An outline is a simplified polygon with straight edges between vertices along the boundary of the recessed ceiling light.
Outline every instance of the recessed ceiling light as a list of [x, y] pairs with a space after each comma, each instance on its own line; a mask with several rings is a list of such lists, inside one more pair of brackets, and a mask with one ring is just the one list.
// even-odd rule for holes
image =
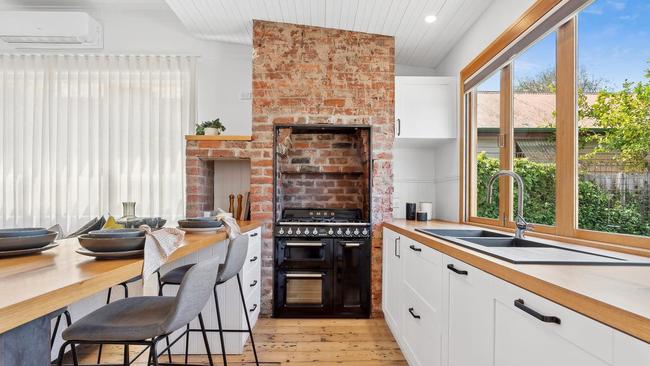
[[423, 19], [428, 23], [434, 23], [437, 19], [438, 18], [434, 15], [428, 15]]

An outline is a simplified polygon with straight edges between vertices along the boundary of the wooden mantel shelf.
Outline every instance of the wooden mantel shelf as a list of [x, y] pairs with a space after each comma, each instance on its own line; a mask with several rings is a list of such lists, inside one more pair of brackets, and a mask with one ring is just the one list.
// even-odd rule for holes
[[186, 135], [185, 138], [188, 141], [251, 141], [253, 136], [249, 135]]

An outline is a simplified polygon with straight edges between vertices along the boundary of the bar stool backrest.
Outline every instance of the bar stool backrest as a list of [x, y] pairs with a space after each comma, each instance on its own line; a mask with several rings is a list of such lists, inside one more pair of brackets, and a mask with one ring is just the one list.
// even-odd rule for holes
[[195, 265], [187, 272], [182, 281], [177, 294], [174, 306], [161, 326], [163, 334], [167, 334], [172, 332], [187, 324], [192, 320], [197, 317], [207, 303], [211, 295], [219, 266], [220, 258], [216, 257], [199, 262]]
[[230, 240], [225, 262], [219, 269], [219, 273], [217, 279], [217, 283], [223, 283], [236, 276], [242, 269], [247, 257], [249, 239], [249, 235], [238, 235], [235, 239]]

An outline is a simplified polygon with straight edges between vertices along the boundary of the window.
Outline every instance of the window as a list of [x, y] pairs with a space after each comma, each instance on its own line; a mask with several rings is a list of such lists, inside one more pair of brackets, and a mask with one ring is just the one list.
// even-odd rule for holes
[[477, 87], [476, 98], [476, 137], [475, 141], [476, 177], [475, 181], [476, 203], [476, 216], [486, 218], [497, 219], [499, 215], [498, 182], [495, 183], [492, 203], [488, 203], [486, 183], [490, 176], [499, 170], [500, 153], [501, 147], [500, 141], [501, 137], [500, 98], [500, 74], [498, 72]]
[[568, 2], [537, 0], [518, 24], [505, 32], [461, 72], [465, 118], [468, 138], [462, 142], [466, 158], [462, 171], [464, 175], [462, 186], [465, 190], [462, 221], [490, 226], [513, 228], [518, 194], [509, 177], [500, 179], [499, 194], [492, 197], [500, 203], [488, 205], [485, 185], [490, 176], [499, 169], [513, 170], [523, 178], [526, 190], [524, 214], [527, 221], [535, 224], [536, 235], [571, 238], [587, 244], [592, 241], [650, 249], [650, 91], [650, 46], [638, 41], [650, 37], [650, 8], [645, 1], [579, 0]]
[[616, 2], [597, 0], [578, 14], [578, 72], [579, 150], [579, 185], [578, 218], [579, 228], [607, 232], [650, 236], [650, 99], [647, 91], [650, 87], [650, 63], [650, 43], [638, 41], [650, 37], [650, 8], [645, 0]]
[[[555, 197], [556, 177], [555, 173], [556, 147], [555, 131], [556, 89], [556, 32], [552, 32], [526, 50], [513, 61], [513, 96], [512, 109], [513, 143], [511, 149], [513, 170], [521, 176], [524, 182], [526, 195], [524, 201], [525, 218], [529, 223], [555, 225]], [[519, 193], [515, 187], [513, 194], [513, 212], [516, 213], [517, 201]]]
[[76, 54], [72, 55], [0, 54], [0, 169], [3, 173], [0, 179], [0, 227], [48, 226], [59, 224], [67, 231], [74, 230], [90, 219], [108, 213], [119, 216], [122, 201], [137, 201], [136, 213], [140, 216], [162, 216], [169, 220], [176, 220], [184, 216], [184, 136], [193, 120], [194, 88], [194, 56], [125, 56]]

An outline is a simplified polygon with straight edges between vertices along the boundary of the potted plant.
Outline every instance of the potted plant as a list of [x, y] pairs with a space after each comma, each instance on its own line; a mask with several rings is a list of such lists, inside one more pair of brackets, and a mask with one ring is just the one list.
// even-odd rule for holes
[[226, 128], [220, 121], [218, 117], [217, 119], [209, 121], [205, 121], [199, 124], [196, 124], [196, 135], [220, 135]]

